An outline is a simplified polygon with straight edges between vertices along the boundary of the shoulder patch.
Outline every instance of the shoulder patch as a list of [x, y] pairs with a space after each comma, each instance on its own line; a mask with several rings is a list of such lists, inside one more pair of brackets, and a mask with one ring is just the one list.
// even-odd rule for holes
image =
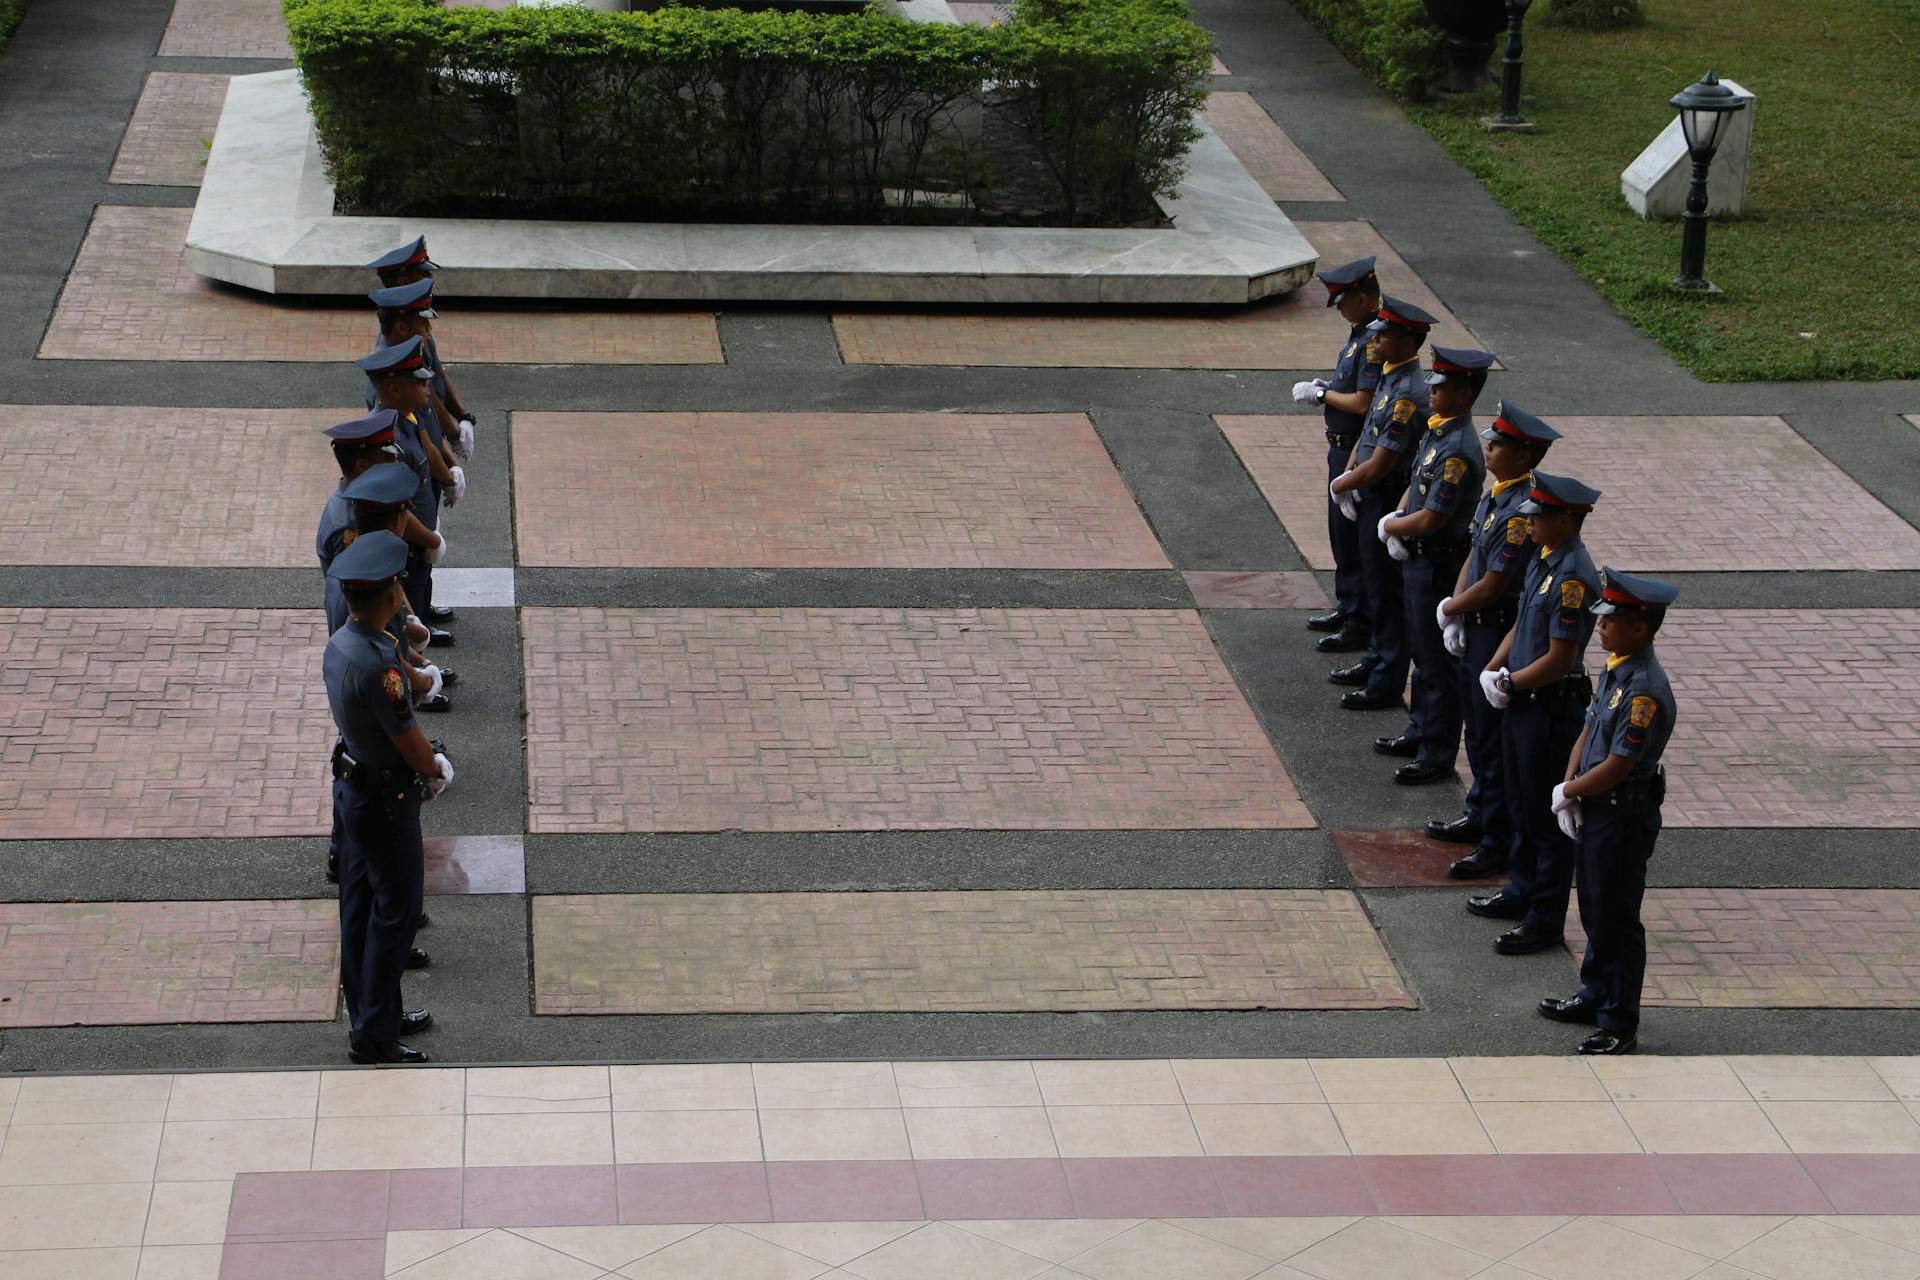
[[1459, 457], [1451, 457], [1444, 462], [1442, 469], [1442, 477], [1445, 482], [1456, 483], [1463, 478], [1469, 468], [1466, 459]]
[[1379, 363], [1378, 349], [1377, 340], [1371, 339], [1366, 343], [1365, 354], [1367, 362], [1372, 363]]
[[1528, 535], [1527, 520], [1523, 517], [1516, 516], [1509, 519], [1507, 523], [1505, 536], [1508, 543], [1518, 545], [1524, 543]]
[[383, 689], [391, 701], [402, 701], [406, 695], [406, 684], [397, 668], [388, 668], [382, 679]]
[[1632, 726], [1644, 729], [1650, 725], [1659, 706], [1654, 698], [1644, 695], [1635, 697], [1630, 704], [1629, 719]]
[[1404, 424], [1412, 420], [1416, 409], [1415, 403], [1409, 399], [1401, 399], [1394, 404], [1391, 413], [1392, 420], [1398, 423]]
[[341, 536], [341, 545], [342, 549], [351, 545], [355, 540], [357, 536], [357, 531], [352, 529], [346, 529]]
[[1560, 596], [1562, 608], [1577, 608], [1581, 606], [1584, 600], [1585, 591], [1582, 583], [1577, 580], [1569, 579], [1562, 583]]
[[1615, 689], [1607, 705], [1609, 710], [1613, 709], [1618, 707], [1624, 695], [1624, 689]]

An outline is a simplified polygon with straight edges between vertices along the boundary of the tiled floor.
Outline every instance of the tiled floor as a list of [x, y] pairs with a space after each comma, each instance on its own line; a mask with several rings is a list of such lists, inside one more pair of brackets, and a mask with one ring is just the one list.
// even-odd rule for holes
[[[1779, 417], [1677, 417], [1551, 418], [1566, 438], [1554, 444], [1546, 469], [1580, 478], [1604, 492], [1584, 536], [1596, 559], [1647, 572], [1742, 570], [1887, 570], [1920, 568], [1920, 534], [1819, 453]], [[1324, 476], [1325, 444], [1318, 415], [1220, 416], [1218, 423], [1310, 564], [1319, 570], [1333, 567], [1326, 532]], [[1765, 520], [1733, 523], [1695, 493], [1700, 459], [1711, 457], [1717, 477], [1766, 511]], [[1500, 387], [1497, 374], [1477, 418], [1490, 422]], [[1639, 518], [1650, 509], [1662, 513], [1658, 522]], [[1337, 337], [1318, 363], [1329, 363]]]
[[521, 414], [515, 417], [517, 531], [521, 564], [638, 567], [1166, 568], [1168, 563], [1087, 417], [1079, 414]]
[[1313, 821], [1195, 614], [1170, 611], [871, 609], [563, 609], [524, 610], [530, 829], [535, 832], [989, 828], [1307, 827]]
[[[1374, 1280], [1411, 1275], [1521, 1280], [1920, 1277], [1920, 1155], [1889, 1151], [1888, 1135], [1920, 1129], [1895, 1093], [1920, 1077], [1920, 1059], [1467, 1059], [850, 1062], [0, 1078], [0, 1273], [25, 1277], [319, 1280], [719, 1276], [996, 1277]], [[1439, 1151], [1405, 1151], [1416, 1132], [1454, 1134]], [[1411, 1123], [1444, 1112], [1460, 1125]]]
[[[38, 352], [43, 359], [188, 361], [349, 361], [371, 349], [375, 327], [369, 306], [314, 307], [295, 305], [253, 292], [210, 284], [186, 267], [184, 245], [191, 209], [99, 206]], [[713, 315], [687, 311], [487, 311], [450, 307], [437, 327], [448, 351], [467, 363], [575, 363], [598, 364], [716, 363], [724, 360]]]
[[278, 0], [175, 0], [172, 15], [158, 52], [163, 56], [283, 59], [291, 57]]
[[1133, 890], [952, 893], [829, 893], [535, 897], [532, 908], [536, 1011], [547, 1014], [1006, 1011], [1234, 1008], [1407, 1008], [1412, 1000], [1357, 897], [1345, 890]]
[[[1003, 312], [917, 314], [876, 310], [837, 314], [833, 321], [847, 363], [1068, 367], [1251, 369], [1323, 369], [1349, 333], [1346, 324], [1325, 303], [1324, 289], [1312, 284], [1276, 302], [1238, 310], [1156, 314], [1072, 312], [1049, 314]], [[1480, 345], [1369, 223], [1310, 221], [1298, 226], [1327, 262], [1336, 263], [1371, 254], [1379, 258], [1378, 271], [1387, 291], [1427, 309], [1441, 319], [1432, 336], [1444, 345]]]
[[150, 73], [107, 180], [113, 184], [201, 186], [208, 152], [205, 144], [213, 139], [230, 77], [219, 75], [163, 72]]
[[1205, 122], [1222, 138], [1264, 190], [1276, 201], [1339, 201], [1345, 198], [1274, 121], [1252, 94], [1241, 92], [1215, 92], [1210, 95], [1204, 113]]

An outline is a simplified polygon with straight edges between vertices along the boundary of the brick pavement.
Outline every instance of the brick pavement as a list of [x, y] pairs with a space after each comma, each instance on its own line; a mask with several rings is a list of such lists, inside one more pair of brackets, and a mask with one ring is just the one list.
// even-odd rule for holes
[[1200, 608], [1323, 609], [1331, 605], [1316, 576], [1307, 572], [1244, 572], [1188, 571], [1182, 575]]
[[[1251, 307], [1148, 312], [1086, 309], [1042, 313], [1002, 311], [920, 313], [874, 310], [836, 314], [833, 325], [847, 363], [1052, 367], [1315, 369], [1326, 367], [1349, 331], [1336, 312], [1324, 306], [1324, 288], [1311, 282], [1284, 299]], [[1314, 222], [1297, 224], [1326, 262], [1335, 263], [1374, 253], [1386, 290], [1427, 309], [1441, 319], [1433, 337], [1444, 345], [1480, 345], [1368, 222]]]
[[111, 184], [202, 186], [207, 151], [201, 141], [213, 139], [230, 77], [219, 75], [154, 72], [147, 79], [108, 177]]
[[[1649, 954], [1644, 1003], [1651, 1006], [1721, 1008], [1920, 1008], [1920, 890], [1864, 889], [1656, 888], [1648, 890], [1641, 913], [1648, 932]], [[1567, 948], [1577, 959], [1587, 943], [1576, 912], [1569, 915]]]
[[533, 901], [535, 1011], [543, 1014], [1014, 1011], [1250, 1008], [1415, 1008], [1357, 897], [1344, 890], [1075, 890], [1067, 891], [541, 896]]
[[[209, 284], [186, 267], [184, 245], [191, 209], [99, 206], [38, 352], [46, 359], [145, 360], [347, 361], [370, 350], [375, 328], [370, 306], [306, 307], [245, 290]], [[468, 310], [455, 302], [435, 328], [452, 363], [572, 363], [601, 364], [718, 363], [724, 360], [713, 315], [703, 312], [606, 310], [542, 311]]]
[[530, 830], [539, 833], [740, 829], [753, 830], [1310, 827], [1311, 818], [1195, 614], [1170, 611], [899, 609], [560, 609], [524, 610]]
[[[0, 405], [0, 431], [8, 445], [0, 454], [0, 563], [23, 565], [274, 566], [317, 567], [311, 545], [321, 505], [340, 475], [320, 430], [361, 410], [257, 410], [253, 409]], [[209, 487], [205, 480], [209, 466], [217, 466], [223, 483]]]
[[314, 611], [0, 608], [0, 839], [239, 837], [306, 835], [327, 831], [329, 806], [324, 764], [333, 732], [323, 686], [316, 677], [326, 633], [323, 615]]
[[1169, 565], [1089, 420], [1082, 414], [962, 414], [520, 413], [514, 418], [516, 527], [522, 564], [642, 567], [1163, 568]]
[[[1920, 569], [1920, 534], [1819, 453], [1779, 417], [1648, 416], [1644, 417], [1553, 417], [1552, 424], [1566, 435], [1549, 456], [1548, 469], [1577, 476], [1604, 491], [1585, 538], [1597, 559], [1640, 571]], [[1323, 467], [1325, 447], [1317, 415], [1222, 415], [1216, 420], [1312, 567], [1332, 568], [1325, 530]], [[1698, 471], [1708, 457], [1717, 484], [1742, 495], [1764, 519], [1730, 521], [1723, 510], [1699, 501]], [[1495, 379], [1479, 419], [1490, 422], [1501, 384]]]
[[1203, 115], [1206, 122], [1225, 143], [1266, 192], [1276, 201], [1342, 201], [1343, 196], [1271, 117], [1251, 93], [1216, 91], [1209, 96]]
[[[1328, 833], [1359, 887], [1459, 887], [1461, 882], [1449, 879], [1444, 872], [1450, 863], [1470, 851], [1465, 847], [1432, 839], [1419, 830], [1409, 829], [1334, 830]], [[1460, 767], [1462, 778], [1470, 776], [1463, 761]]]
[[291, 901], [0, 904], [0, 1027], [29, 1027], [332, 1020], [338, 988], [338, 909], [331, 900]]
[[158, 52], [163, 56], [283, 59], [291, 57], [279, 0], [175, 0], [173, 11]]

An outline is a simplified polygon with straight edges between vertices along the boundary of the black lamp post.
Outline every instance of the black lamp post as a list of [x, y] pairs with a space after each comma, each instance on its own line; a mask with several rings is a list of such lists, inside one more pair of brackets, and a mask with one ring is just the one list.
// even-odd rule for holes
[[1500, 113], [1485, 121], [1486, 128], [1497, 131], [1530, 131], [1534, 126], [1520, 115], [1520, 101], [1522, 70], [1523, 24], [1532, 0], [1506, 0], [1508, 38], [1502, 69]]
[[1692, 177], [1684, 210], [1681, 273], [1674, 286], [1686, 290], [1715, 291], [1715, 287], [1704, 278], [1708, 199], [1707, 179], [1711, 161], [1731, 122], [1734, 113], [1744, 109], [1747, 101], [1720, 83], [1710, 70], [1701, 81], [1684, 89], [1669, 101], [1677, 111], [1692, 164]]

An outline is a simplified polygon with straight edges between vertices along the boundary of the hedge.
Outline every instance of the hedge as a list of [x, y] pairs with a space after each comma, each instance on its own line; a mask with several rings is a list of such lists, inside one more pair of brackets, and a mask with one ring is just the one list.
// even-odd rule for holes
[[1446, 73], [1448, 60], [1444, 35], [1429, 20], [1422, 0], [1293, 0], [1299, 10], [1351, 60], [1378, 83], [1400, 97], [1417, 100], [1427, 96], [1429, 88]]
[[1151, 198], [1175, 187], [1204, 97], [1211, 38], [1189, 19], [1184, 0], [1019, 0], [1011, 20], [998, 28], [909, 22], [877, 7], [848, 16], [685, 7], [610, 14], [579, 8], [443, 9], [438, 0], [283, 0], [293, 52], [310, 99], [329, 175], [343, 204], [357, 212], [402, 213], [513, 206], [563, 210], [577, 216], [653, 216], [678, 210], [737, 211], [744, 216], [902, 218], [913, 193], [935, 190], [986, 200], [1001, 185], [1043, 189], [1059, 215], [1074, 223], [1124, 223], [1152, 213]]

